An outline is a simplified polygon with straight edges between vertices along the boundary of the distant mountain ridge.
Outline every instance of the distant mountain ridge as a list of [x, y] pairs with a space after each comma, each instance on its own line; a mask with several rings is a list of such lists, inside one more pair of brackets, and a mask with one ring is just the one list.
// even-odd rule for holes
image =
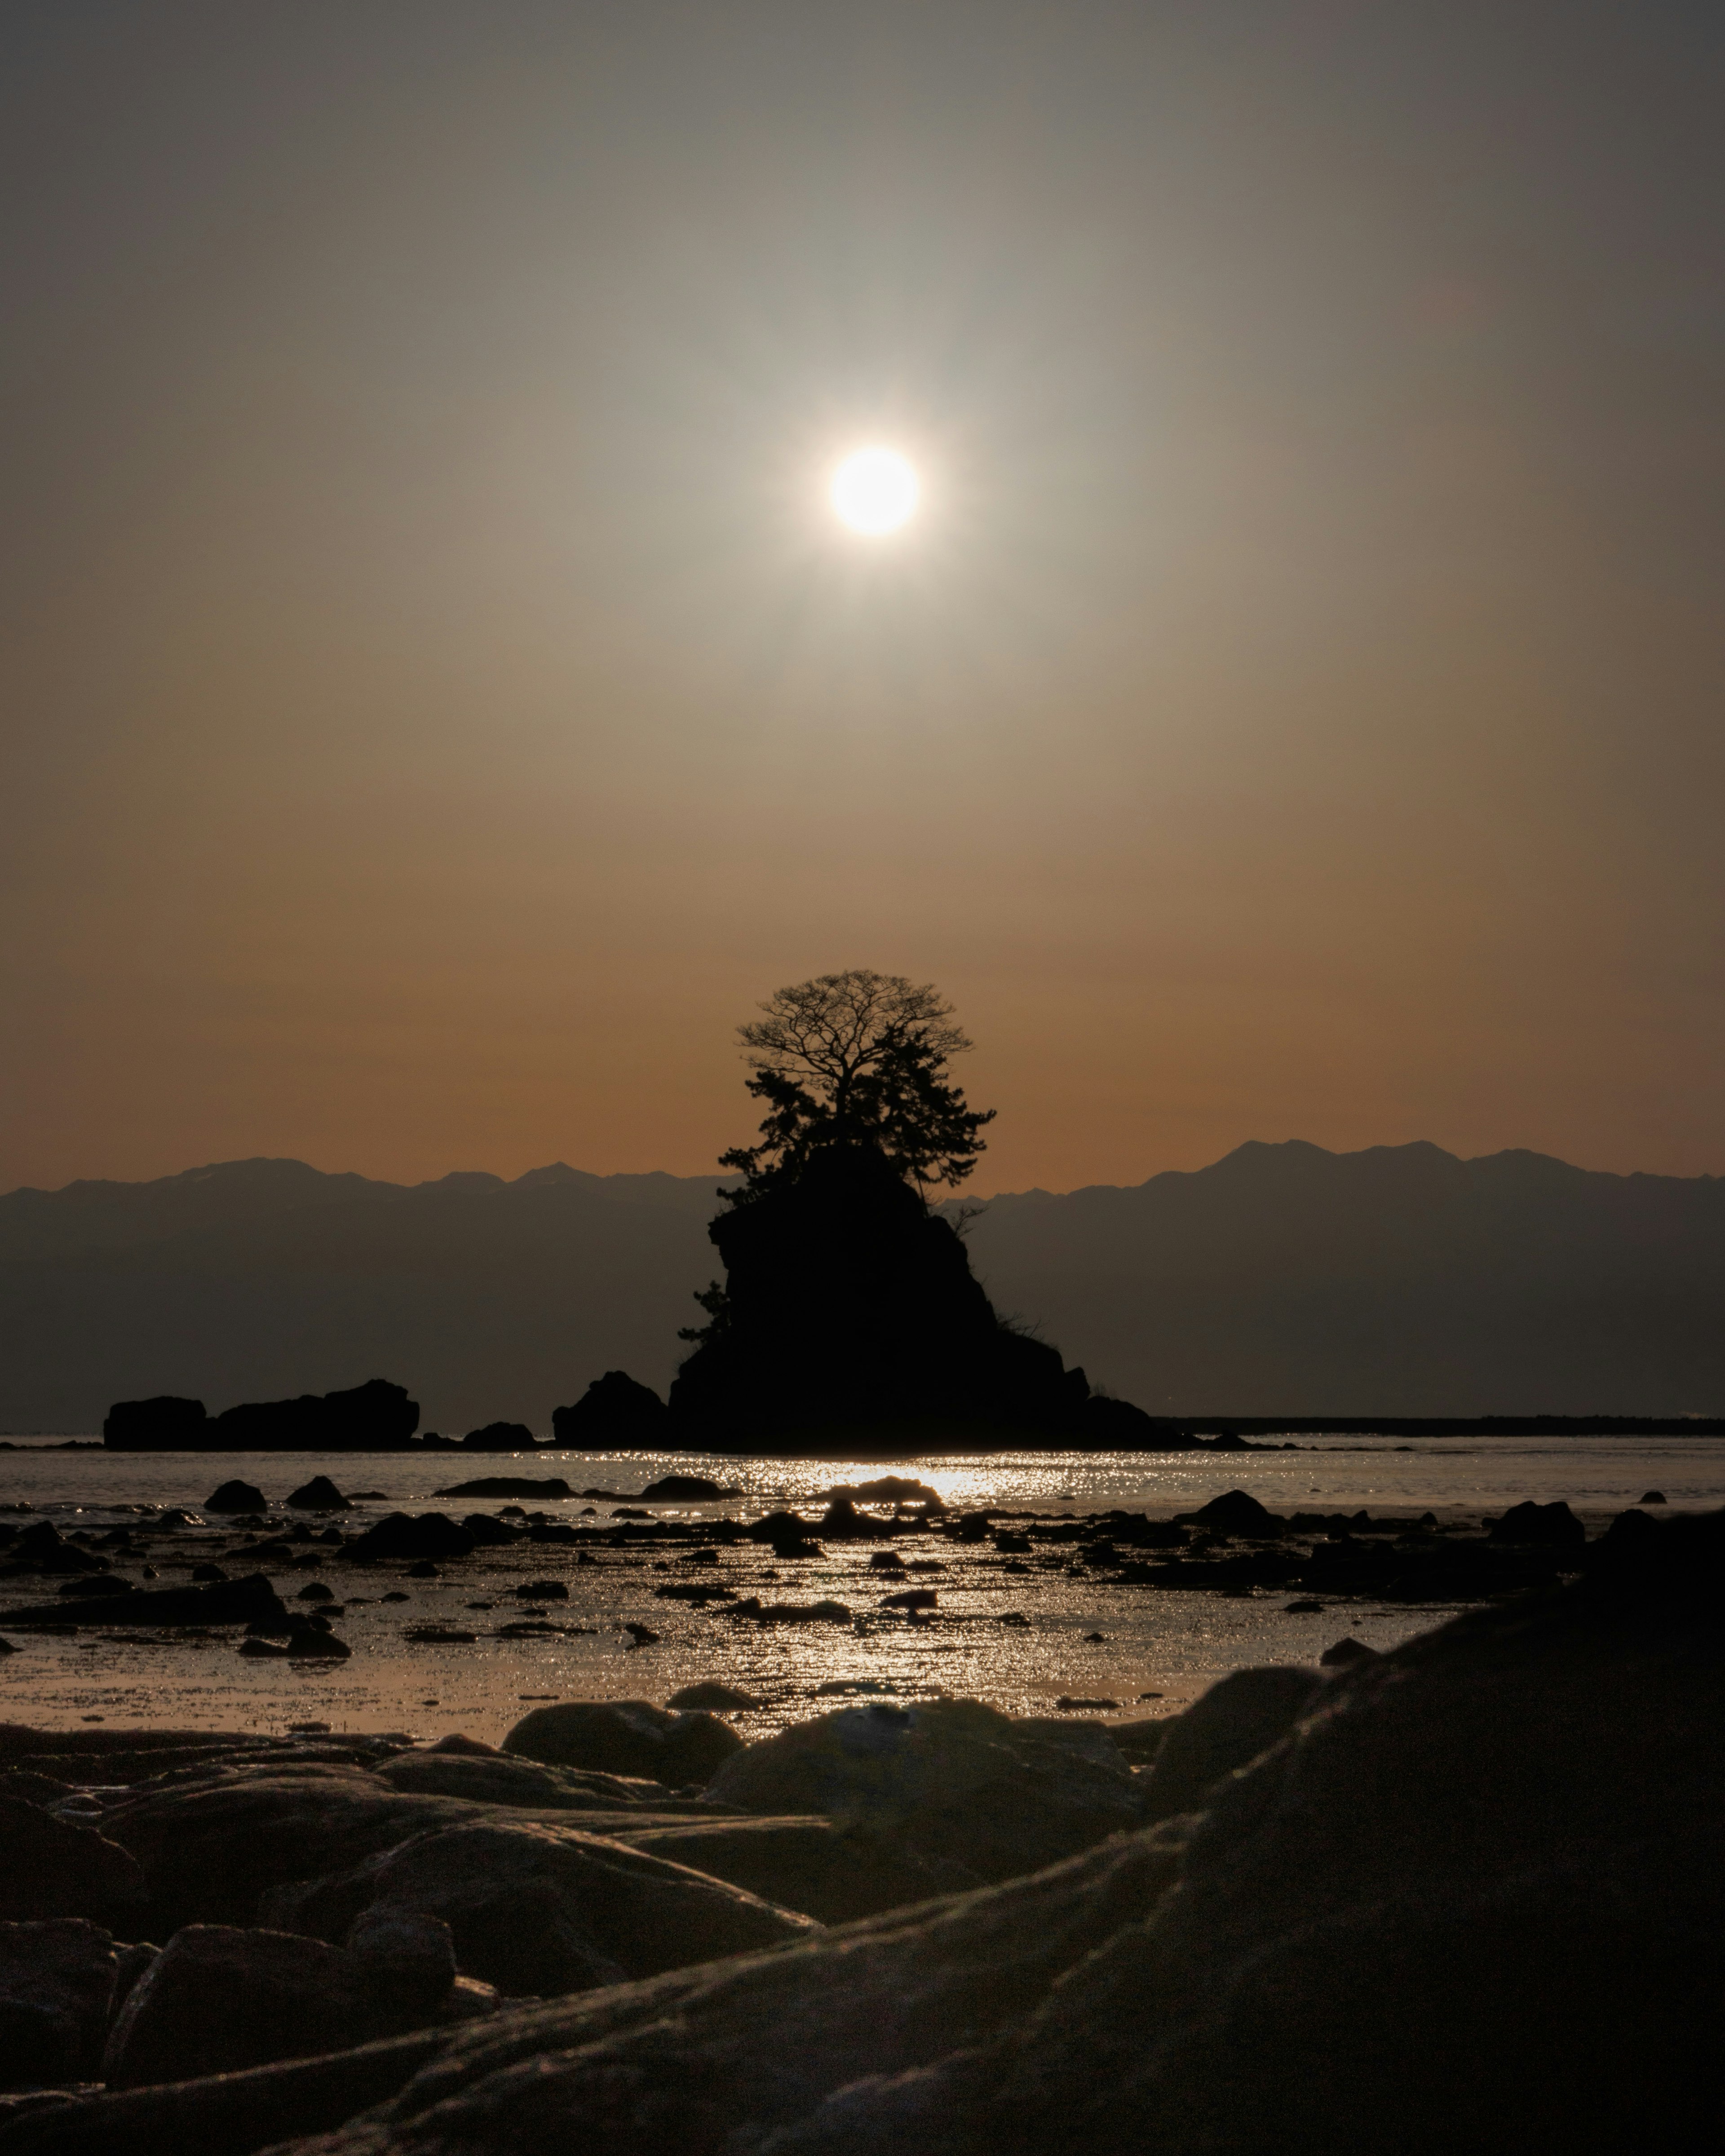
[[[1160, 1174], [1139, 1185], [998, 1195], [968, 1229], [973, 1264], [999, 1307], [1027, 1320], [1097, 1383], [1160, 1414], [1717, 1414], [1725, 1404], [1725, 1178], [1602, 1174], [1522, 1150], [1466, 1161], [1423, 1142], [1339, 1155], [1293, 1140], [1244, 1145], [1207, 1168]], [[95, 1181], [0, 1196], [0, 1429], [92, 1431], [112, 1399], [174, 1391], [223, 1404], [395, 1378], [424, 1403], [424, 1426], [457, 1430], [502, 1418], [549, 1432], [550, 1410], [619, 1366], [664, 1391], [682, 1350], [675, 1336], [717, 1263], [706, 1233], [721, 1178], [591, 1174], [557, 1163], [513, 1180], [468, 1172], [408, 1187], [274, 1159], [221, 1163], [139, 1185]]]

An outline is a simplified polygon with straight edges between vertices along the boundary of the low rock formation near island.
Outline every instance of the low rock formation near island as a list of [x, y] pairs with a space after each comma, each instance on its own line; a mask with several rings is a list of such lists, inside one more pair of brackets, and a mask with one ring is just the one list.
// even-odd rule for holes
[[115, 1403], [103, 1421], [103, 1440], [108, 1450], [223, 1451], [388, 1450], [408, 1443], [418, 1426], [419, 1409], [403, 1388], [377, 1378], [355, 1388], [281, 1400], [241, 1403], [211, 1417], [202, 1401], [170, 1395]]

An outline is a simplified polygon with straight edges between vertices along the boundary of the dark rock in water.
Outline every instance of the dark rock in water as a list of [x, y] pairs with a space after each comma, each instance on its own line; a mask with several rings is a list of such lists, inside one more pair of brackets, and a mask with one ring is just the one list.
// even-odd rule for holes
[[632, 1829], [620, 1823], [615, 1837], [635, 1848], [730, 1882], [781, 1907], [798, 1911], [825, 1924], [842, 1923], [951, 1892], [970, 1891], [983, 1882], [963, 1866], [932, 1858], [864, 1826], [841, 1826], [827, 1818], [752, 1818]]
[[287, 1643], [288, 1654], [291, 1659], [348, 1659], [353, 1651], [348, 1644], [310, 1620], [294, 1619]]
[[670, 1695], [666, 1704], [671, 1709], [704, 1711], [720, 1713], [757, 1709], [766, 1705], [765, 1700], [747, 1691], [716, 1681], [705, 1681], [685, 1686]]
[[1495, 1524], [1489, 1533], [1491, 1542], [1562, 1548], [1580, 1548], [1586, 1543], [1585, 1528], [1565, 1502], [1559, 1500], [1543, 1506], [1527, 1500], [1510, 1508]]
[[934, 1513], [946, 1511], [945, 1502], [937, 1490], [916, 1479], [886, 1475], [859, 1484], [835, 1486], [823, 1494], [828, 1502], [844, 1497], [855, 1503], [886, 1503], [898, 1506], [914, 1506]]
[[287, 1400], [245, 1404], [228, 1409], [208, 1424], [202, 1443], [207, 1447], [225, 1450], [325, 1450], [390, 1449], [407, 1443], [418, 1425], [419, 1409], [403, 1388], [378, 1378], [354, 1389]]
[[1377, 1651], [1352, 1636], [1347, 1636], [1324, 1650], [1319, 1658], [1321, 1666], [1332, 1669], [1350, 1667], [1374, 1657]]
[[510, 1452], [527, 1451], [536, 1448], [536, 1441], [531, 1430], [524, 1424], [504, 1421], [497, 1421], [468, 1432], [461, 1441], [464, 1449], [476, 1451]]
[[103, 1918], [136, 1901], [143, 1882], [140, 1867], [126, 1849], [90, 1826], [70, 1824], [17, 1798], [0, 1798], [0, 1918], [9, 1922], [69, 1917]]
[[866, 1824], [928, 1856], [955, 1861], [984, 1879], [997, 1881], [1071, 1855], [1111, 1833], [1141, 1824], [1143, 1815], [1139, 1790], [1123, 1758], [1101, 1749], [1092, 1757], [1047, 1732], [972, 1701], [937, 1700], [908, 1707], [878, 1704], [848, 1707], [798, 1724], [733, 1755], [712, 1779], [707, 1793], [714, 1800], [757, 1813], [821, 1815]]
[[567, 1585], [563, 1580], [554, 1578], [536, 1578], [516, 1584], [510, 1591], [512, 1596], [525, 1600], [567, 1600], [569, 1594]]
[[726, 1322], [684, 1363], [670, 1394], [672, 1419], [703, 1444], [731, 1450], [757, 1436], [934, 1419], [1040, 1430], [1077, 1430], [1089, 1389], [1081, 1372], [1066, 1372], [1054, 1348], [1002, 1326], [971, 1270], [964, 1243], [872, 1146], [819, 1147], [797, 1179], [721, 1213], [708, 1229], [727, 1270]]
[[166, 1394], [141, 1400], [115, 1403], [110, 1409], [102, 1425], [105, 1446], [115, 1450], [182, 1450], [205, 1449], [208, 1418], [203, 1401]]
[[1288, 1522], [1281, 1516], [1271, 1513], [1260, 1502], [1245, 1491], [1235, 1490], [1212, 1500], [1198, 1510], [1174, 1516], [1173, 1526], [1197, 1526], [1214, 1533], [1244, 1539], [1277, 1539], [1285, 1532]]
[[814, 1532], [819, 1537], [850, 1539], [878, 1539], [894, 1532], [889, 1523], [859, 1512], [849, 1496], [834, 1496], [821, 1520], [814, 1525]]
[[116, 1990], [118, 1962], [110, 1933], [100, 1926], [77, 1919], [0, 1922], [0, 2091], [90, 2079], [97, 2071]]
[[1651, 1490], [1645, 1492], [1638, 1502], [1641, 1505], [1656, 1505], [1663, 1506], [1668, 1502], [1663, 1491]]
[[463, 1531], [473, 1537], [476, 1547], [501, 1546], [519, 1541], [521, 1537], [521, 1531], [492, 1516], [476, 1513], [465, 1516], [459, 1523]]
[[513, 1995], [548, 1995], [581, 1990], [793, 1940], [814, 1928], [809, 1919], [683, 1866], [578, 1829], [514, 1821], [475, 1823], [419, 1836], [336, 1879], [313, 1883], [296, 1894], [294, 1920], [305, 1928], [326, 1935], [351, 1925], [362, 1911], [410, 1910], [439, 1917], [449, 1926], [460, 1968]]
[[1199, 1807], [1218, 1779], [1244, 1766], [1282, 1738], [1323, 1692], [1323, 1682], [1308, 1669], [1270, 1666], [1237, 1671], [1212, 1686], [1181, 1715], [1166, 1719], [1147, 1789], [1149, 1815], [1158, 1819]]
[[[55, 1592], [61, 1598], [107, 1597], [135, 1592], [134, 1584], [129, 1580], [111, 1575], [79, 1575], [62, 1582]], [[193, 1579], [209, 1575], [225, 1579], [227, 1575], [213, 1568], [198, 1567], [194, 1569]]]
[[285, 1502], [289, 1507], [313, 1511], [328, 1511], [350, 1508], [352, 1501], [342, 1494], [329, 1477], [319, 1475], [290, 1493]]
[[12, 1568], [26, 1568], [47, 1576], [70, 1576], [83, 1573], [106, 1573], [112, 1568], [109, 1558], [63, 1537], [51, 1522], [33, 1522], [17, 1535], [7, 1553]]
[[642, 1502], [672, 1503], [715, 1501], [737, 1496], [737, 1491], [711, 1478], [697, 1475], [672, 1474], [656, 1480], [639, 1494]]
[[613, 1446], [658, 1448], [666, 1444], [670, 1418], [665, 1404], [653, 1389], [633, 1379], [623, 1370], [613, 1370], [590, 1382], [584, 1394], [573, 1404], [555, 1408], [552, 1418], [555, 1445], [571, 1449], [603, 1450]]
[[262, 1491], [246, 1481], [236, 1479], [223, 1482], [204, 1502], [203, 1510], [218, 1513], [262, 1513], [267, 1511], [269, 1502]]
[[290, 1650], [285, 1642], [264, 1636], [251, 1636], [241, 1641], [237, 1651], [240, 1656], [253, 1659], [284, 1659], [288, 1657]]
[[535, 1479], [528, 1477], [501, 1476], [476, 1478], [438, 1490], [434, 1494], [439, 1497], [506, 1498], [531, 1498], [542, 1501], [567, 1499], [575, 1494], [567, 1481], [561, 1478]]
[[672, 1787], [709, 1780], [722, 1763], [742, 1748], [742, 1739], [726, 1724], [708, 1712], [672, 1712], [644, 1702], [565, 1702], [536, 1708], [514, 1726], [504, 1740], [505, 1752], [552, 1763], [654, 1779]]
[[393, 1559], [425, 1560], [468, 1556], [476, 1545], [473, 1536], [440, 1512], [415, 1516], [395, 1512], [346, 1543], [338, 1554], [344, 1560], [360, 1563]]
[[255, 1574], [203, 1586], [162, 1589], [140, 1589], [121, 1597], [99, 1596], [34, 1605], [0, 1614], [6, 1625], [20, 1626], [40, 1624], [159, 1626], [216, 1626], [257, 1623], [288, 1630], [288, 1613], [265, 1575]]

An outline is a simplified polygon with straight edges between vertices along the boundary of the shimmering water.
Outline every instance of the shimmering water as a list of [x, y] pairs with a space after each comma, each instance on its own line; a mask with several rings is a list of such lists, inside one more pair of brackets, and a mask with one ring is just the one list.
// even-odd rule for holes
[[[1447, 1610], [1337, 1602], [1318, 1614], [1290, 1614], [1283, 1594], [1227, 1597], [1109, 1585], [1045, 1548], [1018, 1563], [931, 1537], [900, 1542], [902, 1555], [942, 1567], [917, 1579], [939, 1591], [938, 1611], [922, 1624], [879, 1609], [880, 1594], [900, 1584], [870, 1573], [869, 1545], [830, 1544], [821, 1558], [788, 1563], [753, 1545], [731, 1551], [701, 1576], [768, 1601], [841, 1600], [857, 1613], [854, 1625], [765, 1629], [655, 1596], [655, 1587], [693, 1576], [677, 1552], [605, 1547], [578, 1569], [567, 1545], [484, 1550], [432, 1581], [406, 1581], [398, 1568], [304, 1571], [266, 1565], [285, 1599], [320, 1575], [350, 1599], [336, 1628], [355, 1652], [334, 1666], [239, 1659], [232, 1637], [8, 1635], [18, 1651], [0, 1658], [0, 1717], [55, 1727], [83, 1721], [280, 1729], [305, 1718], [353, 1729], [464, 1730], [495, 1740], [537, 1698], [649, 1697], [712, 1676], [756, 1691], [767, 1704], [740, 1722], [751, 1733], [819, 1710], [847, 1686], [903, 1698], [938, 1691], [979, 1697], [1014, 1712], [1045, 1711], [1060, 1697], [1111, 1701], [1125, 1714], [1169, 1712], [1229, 1670], [1254, 1661], [1309, 1660], [1344, 1633], [1382, 1648], [1442, 1620]], [[1656, 1486], [1678, 1507], [1725, 1503], [1725, 1440], [1385, 1440], [1301, 1438], [1301, 1450], [1233, 1455], [996, 1455], [900, 1461], [890, 1471], [932, 1484], [952, 1507], [1012, 1507], [1057, 1518], [1123, 1507], [1167, 1517], [1230, 1488], [1244, 1488], [1276, 1511], [1343, 1509], [1473, 1518], [1522, 1500], [1563, 1498], [1596, 1523]], [[392, 1509], [495, 1510], [495, 1502], [436, 1499], [437, 1489], [481, 1475], [552, 1475], [626, 1497], [668, 1471], [706, 1472], [738, 1491], [722, 1505], [654, 1508], [667, 1519], [719, 1512], [743, 1520], [883, 1471], [861, 1463], [721, 1460], [696, 1454], [378, 1455], [117, 1455], [33, 1447], [0, 1454], [0, 1506], [26, 1506], [68, 1529], [146, 1521], [145, 1507], [195, 1507], [230, 1476], [254, 1481], [277, 1507], [292, 1488], [322, 1472], [346, 1490], [379, 1491], [342, 1520], [355, 1528]], [[215, 1556], [233, 1573], [255, 1568], [234, 1532], [213, 1522], [162, 1534], [149, 1551], [164, 1585], [183, 1582], [193, 1563]], [[511, 1586], [536, 1576], [563, 1578], [571, 1599], [544, 1605], [562, 1631], [507, 1642], [490, 1635], [522, 1612]], [[429, 1623], [477, 1631], [473, 1645], [409, 1644], [403, 1630]], [[44, 1599], [37, 1582], [0, 1584], [0, 1604]], [[648, 1624], [660, 1639], [637, 1649], [624, 1626]], [[580, 1500], [545, 1506], [552, 1517], [580, 1517]]]

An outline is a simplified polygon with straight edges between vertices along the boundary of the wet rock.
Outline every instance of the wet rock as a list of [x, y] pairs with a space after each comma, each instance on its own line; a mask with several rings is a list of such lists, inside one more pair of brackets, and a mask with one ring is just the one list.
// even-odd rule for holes
[[641, 1502], [665, 1504], [719, 1501], [738, 1495], [737, 1489], [700, 1475], [673, 1474], [657, 1479], [639, 1494]]
[[521, 1537], [521, 1531], [492, 1516], [475, 1513], [465, 1516], [459, 1524], [465, 1533], [471, 1537], [476, 1547], [501, 1546], [518, 1542]]
[[861, 1483], [835, 1486], [823, 1494], [829, 1502], [843, 1497], [855, 1503], [884, 1503], [896, 1506], [913, 1506], [933, 1513], [945, 1511], [945, 1502], [937, 1490], [916, 1479], [886, 1475]]
[[1321, 1666], [1331, 1669], [1350, 1667], [1374, 1657], [1376, 1651], [1355, 1638], [1348, 1635], [1324, 1650], [1319, 1658]]
[[579, 1400], [553, 1410], [554, 1441], [557, 1445], [592, 1450], [613, 1447], [657, 1449], [665, 1445], [670, 1417], [665, 1404], [652, 1389], [639, 1383], [620, 1370], [613, 1370], [590, 1382]]
[[870, 1825], [929, 1856], [953, 1860], [987, 1880], [1000, 1880], [1073, 1854], [1110, 1834], [1141, 1823], [1139, 1792], [1123, 1758], [1092, 1758], [1045, 1732], [972, 1701], [937, 1700], [906, 1708], [881, 1703], [845, 1708], [797, 1725], [732, 1756], [708, 1785], [713, 1799], [761, 1814], [816, 1813]]
[[716, 1681], [705, 1681], [682, 1687], [670, 1695], [666, 1703], [670, 1709], [704, 1711], [718, 1713], [752, 1710], [765, 1706], [765, 1700], [742, 1690]]
[[499, 1476], [476, 1478], [438, 1490], [434, 1494], [439, 1497], [501, 1498], [531, 1498], [543, 1502], [570, 1498], [576, 1493], [563, 1478], [536, 1479], [519, 1476]]
[[734, 1731], [711, 1713], [670, 1712], [642, 1701], [560, 1703], [537, 1708], [515, 1725], [503, 1741], [506, 1752], [550, 1763], [649, 1779], [675, 1787], [707, 1780], [742, 1743]]
[[303, 1659], [349, 1659], [352, 1651], [350, 1645], [331, 1632], [321, 1630], [315, 1622], [294, 1618], [286, 1645], [290, 1657]]
[[530, 1601], [567, 1600], [569, 1596], [568, 1586], [562, 1579], [540, 1578], [518, 1583], [508, 1591], [516, 1599]]
[[344, 1544], [338, 1557], [355, 1563], [390, 1559], [426, 1560], [466, 1557], [475, 1546], [474, 1537], [444, 1514], [436, 1512], [416, 1516], [395, 1512]]
[[1320, 1695], [1322, 1681], [1308, 1669], [1270, 1666], [1237, 1671], [1214, 1685], [1182, 1714], [1167, 1719], [1146, 1793], [1150, 1815], [1160, 1819], [1199, 1806], [1219, 1779], [1244, 1766], [1283, 1738]]
[[600, 1986], [798, 1938], [814, 1928], [810, 1920], [726, 1883], [605, 1837], [539, 1823], [479, 1822], [418, 1836], [339, 1877], [311, 1883], [272, 1904], [277, 1911], [290, 1906], [295, 1924], [325, 1937], [347, 1928], [360, 1913], [391, 1907], [438, 1917], [450, 1928], [460, 1969], [512, 1995], [551, 1995]]
[[73, 1825], [18, 1798], [0, 1798], [0, 1917], [11, 1922], [64, 1917], [106, 1918], [136, 1901], [142, 1881], [139, 1867], [127, 1851], [90, 1826]]
[[978, 1876], [960, 1864], [930, 1857], [865, 1826], [843, 1827], [825, 1818], [751, 1818], [631, 1830], [621, 1825], [615, 1837], [641, 1851], [685, 1865], [828, 1924], [840, 1923], [981, 1885]]
[[1664, 1506], [1667, 1502], [1665, 1493], [1658, 1490], [1651, 1490], [1645, 1492], [1638, 1502], [1641, 1505], [1655, 1505]]
[[98, 1553], [63, 1537], [51, 1522], [39, 1521], [26, 1527], [13, 1541], [8, 1553], [9, 1566], [29, 1569], [49, 1576], [109, 1572], [111, 1561]]
[[285, 1502], [289, 1507], [319, 1512], [347, 1509], [351, 1507], [351, 1500], [343, 1495], [328, 1476], [319, 1475], [290, 1493]]
[[168, 1627], [260, 1624], [288, 1630], [287, 1613], [266, 1575], [254, 1574], [240, 1578], [184, 1589], [141, 1589], [122, 1597], [93, 1597], [30, 1606], [3, 1613], [5, 1623], [13, 1626], [56, 1624]]
[[1217, 1535], [1244, 1539], [1277, 1540], [1288, 1526], [1284, 1517], [1270, 1512], [1258, 1500], [1236, 1489], [1212, 1500], [1196, 1511], [1174, 1516], [1173, 1525], [1199, 1527]]
[[268, 1510], [268, 1500], [261, 1491], [243, 1480], [233, 1479], [223, 1483], [204, 1502], [203, 1510], [222, 1514], [262, 1514]]
[[117, 1962], [110, 1933], [100, 1926], [76, 1918], [0, 1923], [0, 2089], [10, 2090], [89, 2079], [97, 2071], [116, 1988]]

